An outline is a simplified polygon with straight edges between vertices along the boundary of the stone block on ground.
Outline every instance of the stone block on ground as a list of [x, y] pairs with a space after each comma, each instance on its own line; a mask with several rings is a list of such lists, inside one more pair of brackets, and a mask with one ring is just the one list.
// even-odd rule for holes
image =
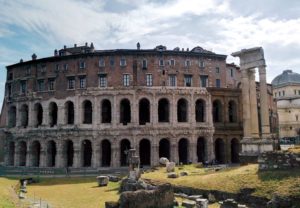
[[107, 176], [109, 177], [109, 181], [113, 182], [117, 182], [121, 180], [121, 178], [117, 176], [111, 175]]
[[182, 202], [182, 206], [188, 208], [195, 208], [196, 206], [196, 202], [195, 201], [191, 201], [185, 200]]
[[191, 195], [187, 197], [191, 200], [197, 201], [195, 200], [203, 197], [202, 196], [202, 195]]
[[210, 193], [209, 192], [208, 197], [209, 202], [213, 202], [212, 203], [216, 202], [216, 199], [214, 195]]
[[166, 165], [168, 161], [169, 163], [169, 161], [167, 158], [163, 157], [162, 157], [159, 159], [159, 163], [162, 165]]
[[174, 172], [170, 172], [172, 173], [168, 173], [167, 176], [169, 178], [178, 178], [178, 174]]
[[199, 208], [208, 208], [208, 203], [209, 205], [208, 199], [203, 198], [200, 198], [196, 199], [196, 204], [197, 204]]
[[175, 166], [176, 166], [175, 162], [167, 162], [166, 165], [166, 171], [169, 172], [174, 172], [175, 170]]
[[226, 200], [222, 202], [220, 208], [238, 208], [238, 203], [233, 199], [226, 199]]
[[181, 171], [179, 175], [182, 176], [188, 176], [188, 172], [186, 171], [182, 171], [182, 173]]
[[102, 187], [103, 186], [107, 186], [107, 185], [109, 181], [109, 177], [107, 176], [98, 176], [96, 177], [98, 184], [98, 186]]

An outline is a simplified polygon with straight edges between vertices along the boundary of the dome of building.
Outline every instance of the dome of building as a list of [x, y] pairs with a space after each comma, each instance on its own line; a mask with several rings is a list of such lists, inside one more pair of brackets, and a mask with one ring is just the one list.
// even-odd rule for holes
[[278, 87], [291, 84], [299, 84], [300, 86], [300, 74], [296, 73], [291, 70], [284, 70], [283, 73], [274, 78], [272, 82], [273, 87]]

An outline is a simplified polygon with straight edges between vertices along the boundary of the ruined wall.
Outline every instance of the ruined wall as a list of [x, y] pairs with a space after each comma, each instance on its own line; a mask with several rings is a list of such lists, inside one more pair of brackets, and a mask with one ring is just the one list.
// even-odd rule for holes
[[300, 154], [293, 153], [289, 152], [268, 152], [261, 154], [258, 159], [259, 167], [260, 170], [264, 170], [283, 169], [296, 168], [300, 168]]

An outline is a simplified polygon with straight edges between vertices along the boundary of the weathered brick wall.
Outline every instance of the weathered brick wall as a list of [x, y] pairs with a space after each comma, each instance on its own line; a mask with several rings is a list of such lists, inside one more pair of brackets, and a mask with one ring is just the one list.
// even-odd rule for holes
[[258, 159], [259, 167], [260, 170], [266, 170], [279, 169], [296, 168], [300, 168], [300, 154], [298, 154], [287, 152], [268, 152], [261, 154]]

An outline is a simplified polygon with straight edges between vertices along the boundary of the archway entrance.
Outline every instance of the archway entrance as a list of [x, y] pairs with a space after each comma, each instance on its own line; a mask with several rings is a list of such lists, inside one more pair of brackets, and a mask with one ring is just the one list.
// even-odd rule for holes
[[120, 144], [121, 145], [120, 152], [121, 150], [120, 155], [120, 162], [121, 166], [126, 166], [128, 165], [127, 156], [128, 151], [131, 147], [130, 142], [128, 139], [123, 139]]
[[215, 154], [216, 160], [217, 162], [222, 164], [225, 163], [226, 159], [225, 161], [225, 144], [223, 140], [223, 139], [218, 138], [217, 140], [216, 138], [215, 145]]
[[195, 112], [196, 122], [204, 122], [205, 120], [205, 103], [202, 99], [198, 99], [196, 102], [195, 108]]
[[31, 148], [32, 162], [32, 166], [35, 167], [39, 167], [40, 163], [40, 153], [41, 147], [39, 142], [38, 141], [34, 141], [32, 144]]
[[139, 124], [141, 125], [145, 125], [145, 124], [150, 122], [150, 101], [149, 103], [148, 99], [144, 98], [140, 100], [139, 105]]
[[8, 164], [6, 165], [10, 166], [14, 166], [15, 147], [15, 143], [13, 142], [9, 142], [8, 150], [8, 154], [9, 158], [8, 159]]
[[28, 126], [28, 107], [25, 103], [24, 106], [23, 104], [20, 110], [21, 126], [25, 128]]
[[42, 125], [43, 117], [43, 109], [41, 104], [40, 103], [36, 103], [34, 107], [35, 117], [35, 126], [37, 127], [41, 125]]
[[65, 104], [65, 112], [66, 124], [74, 124], [74, 116], [75, 118], [74, 111], [74, 106], [73, 102], [69, 101], [68, 100]]
[[56, 147], [56, 143], [52, 140], [48, 142], [47, 145], [47, 167], [55, 167], [56, 163], [56, 154], [57, 152]]
[[169, 159], [170, 161], [170, 143], [168, 139], [164, 138], [165, 139], [161, 139], [159, 143], [159, 158], [164, 157]]
[[179, 158], [179, 162], [184, 164], [188, 164], [189, 160], [188, 162], [188, 140], [184, 138], [180, 139], [180, 140], [178, 144], [178, 150]]
[[142, 139], [140, 142], [139, 146], [139, 150], [140, 160], [141, 165], [150, 165], [151, 163], [151, 145], [149, 140], [147, 139]]
[[102, 141], [101, 144], [102, 155], [102, 159], [101, 163], [103, 167], [109, 167], [111, 163], [111, 143], [107, 140], [106, 139]]
[[16, 108], [15, 106], [11, 106], [8, 113], [8, 125], [11, 129], [11, 127], [15, 127], [16, 125]]
[[235, 102], [231, 100], [230, 102], [229, 100], [228, 107], [228, 119], [230, 123], [234, 123], [237, 122], [237, 106]]
[[120, 123], [123, 123], [121, 124], [126, 125], [131, 122], [131, 112], [130, 101], [127, 99], [123, 99], [120, 103]]
[[187, 122], [188, 120], [188, 102], [184, 99], [179, 99], [177, 103], [177, 121], [180, 122]]
[[26, 166], [27, 150], [27, 146], [26, 142], [22, 141], [19, 144], [19, 166]]
[[66, 163], [66, 167], [72, 167], [73, 165], [74, 150], [73, 146], [73, 142], [71, 140], [67, 140], [65, 144], [65, 151]]
[[169, 122], [169, 101], [167, 99], [163, 98], [164, 99], [160, 99], [158, 105], [158, 118], [159, 122]]
[[222, 104], [220, 100], [215, 100], [213, 103], [213, 122], [222, 122]]
[[93, 109], [91, 101], [87, 100], [86, 99], [83, 103], [83, 123], [86, 124], [92, 124], [93, 116]]
[[239, 163], [239, 143], [238, 139], [234, 138], [231, 141], [231, 162], [234, 163]]
[[83, 161], [82, 166], [85, 167], [89, 167], [91, 166], [92, 156], [92, 146], [91, 141], [87, 140], [84, 140], [82, 143], [82, 152], [83, 156], [82, 154]]
[[205, 162], [205, 139], [203, 137], [199, 137], [197, 141], [197, 152], [198, 162], [203, 162], [201, 163]]
[[102, 118], [101, 122], [104, 123], [111, 123], [111, 102], [108, 100], [106, 99], [102, 101], [101, 112], [101, 120]]
[[50, 127], [52, 127], [56, 125], [57, 125], [57, 121], [58, 109], [57, 104], [53, 102], [52, 101], [49, 105], [49, 123]]

